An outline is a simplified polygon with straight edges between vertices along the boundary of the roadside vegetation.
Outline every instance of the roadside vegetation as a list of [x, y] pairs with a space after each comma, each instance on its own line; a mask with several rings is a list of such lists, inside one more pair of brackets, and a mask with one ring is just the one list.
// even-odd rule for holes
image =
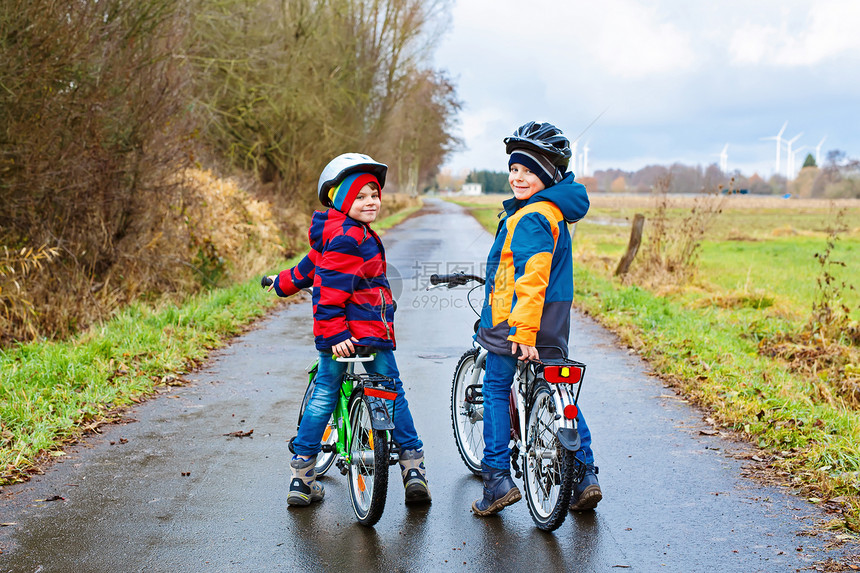
[[[609, 327], [651, 364], [656, 374], [686, 397], [704, 408], [716, 431], [742, 437], [761, 449], [749, 462], [757, 466], [759, 477], [793, 488], [814, 503], [822, 504], [832, 516], [831, 527], [860, 533], [860, 403], [858, 396], [860, 353], [857, 334], [860, 306], [856, 270], [860, 264], [860, 201], [789, 200], [718, 194], [683, 199], [659, 193], [649, 196], [592, 195], [592, 208], [575, 230], [575, 305]], [[631, 221], [637, 212], [646, 215], [644, 241], [628, 275], [613, 276], [628, 243]], [[495, 231], [501, 197], [462, 200], [489, 231]]]

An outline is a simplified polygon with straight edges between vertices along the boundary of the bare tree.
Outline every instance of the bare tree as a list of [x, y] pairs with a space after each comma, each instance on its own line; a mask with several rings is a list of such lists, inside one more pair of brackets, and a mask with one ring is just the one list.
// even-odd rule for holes
[[[438, 76], [420, 66], [433, 39], [426, 32], [443, 13], [447, 3], [412, 0], [268, 0], [252, 4], [237, 0], [218, 0], [202, 3], [194, 41], [200, 101], [206, 111], [208, 140], [240, 166], [254, 169], [263, 181], [275, 183], [283, 199], [314, 202], [314, 184], [319, 171], [332, 155], [348, 151], [364, 151], [394, 166], [403, 165], [404, 172], [414, 168], [415, 160], [402, 161], [400, 153], [416, 154], [414, 147], [390, 145], [392, 130], [403, 130], [405, 109], [416, 109], [410, 102]], [[448, 106], [435, 125], [424, 126], [422, 133], [441, 134], [446, 146], [454, 139], [448, 126], [458, 106]], [[449, 82], [441, 82], [433, 89], [454, 91]], [[391, 177], [395, 183], [415, 177]], [[424, 121], [426, 116], [411, 115], [417, 121]], [[433, 104], [432, 96], [423, 101]]]

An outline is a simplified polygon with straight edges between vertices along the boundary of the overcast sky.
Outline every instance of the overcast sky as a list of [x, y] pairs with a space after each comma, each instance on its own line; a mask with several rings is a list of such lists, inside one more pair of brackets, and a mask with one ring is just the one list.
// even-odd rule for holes
[[[787, 120], [786, 140], [804, 132], [793, 147], [806, 146], [797, 156], [797, 166], [826, 137], [821, 149], [822, 161], [829, 149], [840, 149], [857, 158], [860, 150], [860, 0], [715, 0], [704, 2], [685, 0], [455, 0], [450, 25], [436, 49], [435, 67], [448, 71], [465, 106], [460, 115], [460, 134], [466, 146], [446, 164], [456, 172], [471, 169], [505, 170], [506, 160], [502, 139], [527, 120], [550, 121], [574, 140], [599, 114], [604, 113], [579, 141], [579, 151], [589, 146], [589, 171], [616, 167], [633, 171], [650, 164], [719, 164], [719, 154], [727, 143], [727, 169], [769, 176], [775, 171], [776, 142], [759, 139], [777, 134]], [[785, 171], [786, 151], [783, 145], [781, 171]]]

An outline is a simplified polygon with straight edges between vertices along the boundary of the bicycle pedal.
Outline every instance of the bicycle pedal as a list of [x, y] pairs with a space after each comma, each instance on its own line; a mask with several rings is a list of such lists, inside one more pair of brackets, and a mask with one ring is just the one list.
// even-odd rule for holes
[[322, 452], [329, 453], [333, 451], [335, 451], [335, 447], [333, 445], [329, 444], [322, 444], [321, 448]]

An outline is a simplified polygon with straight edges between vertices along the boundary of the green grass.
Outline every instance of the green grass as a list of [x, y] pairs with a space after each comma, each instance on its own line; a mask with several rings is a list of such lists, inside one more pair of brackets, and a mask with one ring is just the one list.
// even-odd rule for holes
[[856, 479], [860, 468], [860, 412], [838, 405], [827, 404], [815, 399], [817, 392], [815, 381], [804, 379], [794, 374], [785, 366], [758, 354], [756, 338], [750, 336], [751, 325], [750, 316], [715, 308], [691, 309], [680, 302], [659, 296], [634, 286], [624, 287], [579, 265], [576, 270], [576, 303], [616, 332], [650, 362], [657, 372], [678, 386], [698, 403], [710, 409], [718, 422], [746, 434], [753, 442], [786, 458], [796, 458], [786, 466], [817, 472], [826, 466], [831, 478], [842, 480], [853, 477], [853, 485], [839, 492], [843, 494], [860, 495], [860, 482]]
[[0, 420], [2, 435], [0, 454], [0, 484], [20, 480], [26, 471], [36, 468], [41, 452], [56, 452], [63, 443], [74, 438], [88, 425], [109, 419], [116, 408], [137, 402], [167, 380], [177, 379], [206, 357], [207, 353], [241, 331], [243, 326], [262, 316], [278, 299], [260, 287], [258, 278], [247, 283], [191, 297], [181, 307], [171, 306], [157, 309], [138, 304], [125, 308], [110, 321], [68, 341], [32, 343], [7, 350], [0, 355]]
[[[718, 424], [738, 432], [768, 453], [772, 473], [788, 485], [797, 488], [812, 499], [843, 496], [850, 508], [833, 526], [860, 531], [860, 412], [836, 401], [831, 403], [821, 397], [821, 379], [801, 377], [782, 363], [758, 353], [758, 341], [773, 332], [798, 328], [809, 316], [821, 268], [813, 255], [824, 250], [826, 237], [825, 208], [814, 212], [739, 213], [730, 224], [720, 223], [708, 236], [712, 239], [702, 245], [700, 268], [694, 285], [659, 295], [636, 286], [624, 286], [610, 275], [627, 244], [634, 209], [596, 209], [577, 225], [574, 250], [589, 264], [575, 261], [575, 303], [617, 334], [651, 363], [656, 372], [709, 412]], [[851, 270], [859, 267], [860, 238], [855, 232], [839, 239], [832, 257], [847, 264], [838, 275], [849, 282], [853, 277]], [[466, 204], [489, 231], [495, 231], [497, 207], [484, 204]], [[845, 300], [856, 308], [860, 300], [856, 291], [845, 289]], [[787, 227], [806, 230], [804, 234], [773, 233]], [[745, 231], [742, 238], [733, 224], [740, 224]]]
[[[258, 277], [243, 283], [189, 297], [181, 304], [155, 307], [137, 303], [122, 310], [111, 320], [67, 341], [24, 344], [0, 352], [0, 485], [26, 480], [28, 472], [38, 471], [44, 456], [60, 456], [63, 445], [78, 438], [82, 432], [117, 416], [123, 407], [140, 401], [154, 392], [159, 385], [181, 383], [180, 377], [202, 362], [211, 350], [223, 345], [278, 302], [278, 297], [262, 288]], [[375, 224], [373, 228], [383, 230], [397, 224], [420, 207], [393, 214]], [[298, 257], [277, 266], [284, 269], [298, 262]]]
[[[815, 256], [825, 249], [824, 237], [804, 237], [775, 238], [757, 242], [733, 241], [707, 242], [703, 244], [699, 275], [709, 283], [722, 290], [748, 291], [764, 291], [772, 294], [787, 302], [793, 311], [803, 314], [809, 313], [817, 291], [817, 279], [823, 270]], [[837, 241], [832, 257], [845, 263], [847, 267], [830, 269], [835, 276], [846, 283], [857, 282], [851, 271], [860, 268], [860, 238], [844, 237]], [[847, 288], [843, 292], [845, 302], [854, 309], [860, 308], [860, 292]]]
[[[813, 301], [817, 291], [817, 280], [823, 270], [814, 255], [824, 252], [826, 244], [826, 232], [806, 235], [775, 236], [758, 232], [759, 239], [735, 240], [724, 238], [731, 235], [714, 230], [708, 237], [723, 235], [722, 239], [704, 241], [700, 252], [699, 269], [694, 285], [702, 288], [697, 296], [707, 296], [715, 292], [759, 294], [765, 293], [775, 299], [778, 309], [804, 321], [811, 311]], [[624, 227], [590, 223], [590, 215], [576, 226], [576, 250], [589, 252], [606, 259], [612, 269], [626, 249], [630, 230], [629, 224]], [[845, 263], [846, 267], [834, 267], [830, 269], [835, 277], [853, 287], [843, 289], [844, 301], [854, 312], [853, 319], [860, 319], [860, 283], [856, 276], [856, 269], [860, 267], [860, 234], [852, 233], [839, 236], [831, 258]], [[745, 217], [750, 223], [768, 227], [763, 216]], [[815, 226], [811, 220], [805, 220], [808, 225], [824, 228], [825, 223], [819, 219]], [[785, 213], [778, 213], [772, 219], [785, 220]]]

